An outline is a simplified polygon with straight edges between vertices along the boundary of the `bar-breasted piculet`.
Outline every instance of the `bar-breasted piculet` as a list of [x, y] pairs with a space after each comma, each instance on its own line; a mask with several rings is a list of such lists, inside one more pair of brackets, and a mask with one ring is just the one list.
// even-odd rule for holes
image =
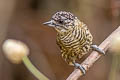
[[[86, 24], [81, 21], [75, 16], [72, 13], [63, 11], [58, 11], [60, 12], [55, 13], [52, 17], [50, 21], [43, 23], [54, 28], [57, 32], [57, 40], [56, 40], [59, 47], [60, 47], [61, 53], [62, 58], [70, 65], [76, 66], [76, 60], [79, 60], [80, 59], [86, 54], [93, 48], [94, 48], [100, 52], [101, 51], [97, 46], [93, 45], [92, 46], [93, 38], [93, 37], [90, 32]], [[84, 69], [80, 66], [79, 66], [82, 71]], [[84, 70], [83, 72], [85, 72]]]

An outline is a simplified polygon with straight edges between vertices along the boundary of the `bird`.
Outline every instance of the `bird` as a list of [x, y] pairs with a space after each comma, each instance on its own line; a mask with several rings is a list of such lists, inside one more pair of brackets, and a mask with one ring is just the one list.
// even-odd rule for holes
[[58, 46], [59, 46], [61, 53], [61, 55], [64, 60], [68, 65], [73, 66], [76, 68], [79, 68], [82, 72], [84, 75], [86, 72], [86, 71], [84, 67], [80, 64], [75, 61], [79, 60], [91, 50], [94, 50], [100, 53], [101, 54], [105, 54], [105, 52], [98, 47], [99, 46], [93, 44], [93, 37], [88, 28], [86, 24], [80, 20], [74, 15], [70, 12], [63, 11], [59, 11], [55, 13], [50, 20], [42, 24], [49, 26], [49, 27], [53, 27], [56, 31], [57, 32], [57, 36], [56, 41]]

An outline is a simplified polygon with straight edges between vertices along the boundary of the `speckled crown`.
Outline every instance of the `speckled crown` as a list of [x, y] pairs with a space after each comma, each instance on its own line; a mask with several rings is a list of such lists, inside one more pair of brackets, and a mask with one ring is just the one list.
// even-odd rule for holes
[[64, 19], [64, 20], [68, 19], [71, 20], [75, 19], [75, 17], [72, 13], [64, 11], [58, 11], [60, 12], [56, 12], [52, 17], [52, 19], [56, 21], [59, 20]]

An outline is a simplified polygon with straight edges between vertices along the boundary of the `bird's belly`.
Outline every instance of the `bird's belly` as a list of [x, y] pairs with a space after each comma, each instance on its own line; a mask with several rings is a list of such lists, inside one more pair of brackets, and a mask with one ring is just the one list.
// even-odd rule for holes
[[80, 54], [81, 53], [87, 53], [89, 50], [92, 43], [92, 41], [87, 38], [83, 37], [82, 39], [80, 38], [70, 37], [72, 38], [68, 38], [67, 40], [67, 38], [63, 40], [61, 40], [61, 42], [65, 49], [69, 50], [70, 49], [72, 51]]
[[70, 63], [75, 62], [75, 60], [82, 58], [85, 54], [87, 54], [90, 49], [90, 45], [92, 45], [87, 43], [89, 42], [84, 41], [84, 45], [81, 45], [81, 43], [79, 39], [75, 39], [71, 40], [66, 40], [62, 41], [62, 45], [61, 52], [63, 58], [68, 64], [72, 64]]
[[83, 57], [83, 55], [84, 55], [88, 53], [91, 47], [90, 47], [92, 43], [92, 36], [90, 32], [89, 31], [81, 30], [82, 31], [78, 30], [78, 32], [76, 34], [72, 33], [73, 34], [69, 33], [67, 35], [59, 36], [57, 38], [57, 42], [61, 50], [61, 54], [64, 60], [69, 64], [71, 64], [72, 62], [76, 62], [74, 61]]

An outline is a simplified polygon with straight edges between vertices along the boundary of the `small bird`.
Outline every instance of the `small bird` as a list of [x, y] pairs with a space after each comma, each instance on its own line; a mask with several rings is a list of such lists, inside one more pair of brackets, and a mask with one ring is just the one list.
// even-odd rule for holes
[[58, 46], [60, 47], [62, 59], [63, 58], [67, 64], [74, 66], [77, 68], [79, 68], [83, 73], [84, 75], [86, 72], [83, 66], [78, 63], [75, 63], [77, 62], [75, 61], [80, 59], [92, 49], [100, 53], [105, 54], [104, 51], [103, 51], [97, 47], [98, 46], [92, 44], [93, 37], [90, 32], [89, 29], [88, 29], [86, 24], [85, 24], [81, 21], [75, 16], [72, 13], [64, 11], [58, 11], [60, 12], [56, 12], [52, 17], [50, 21], [43, 23], [44, 24], [54, 28], [57, 32], [57, 39], [56, 41]]

